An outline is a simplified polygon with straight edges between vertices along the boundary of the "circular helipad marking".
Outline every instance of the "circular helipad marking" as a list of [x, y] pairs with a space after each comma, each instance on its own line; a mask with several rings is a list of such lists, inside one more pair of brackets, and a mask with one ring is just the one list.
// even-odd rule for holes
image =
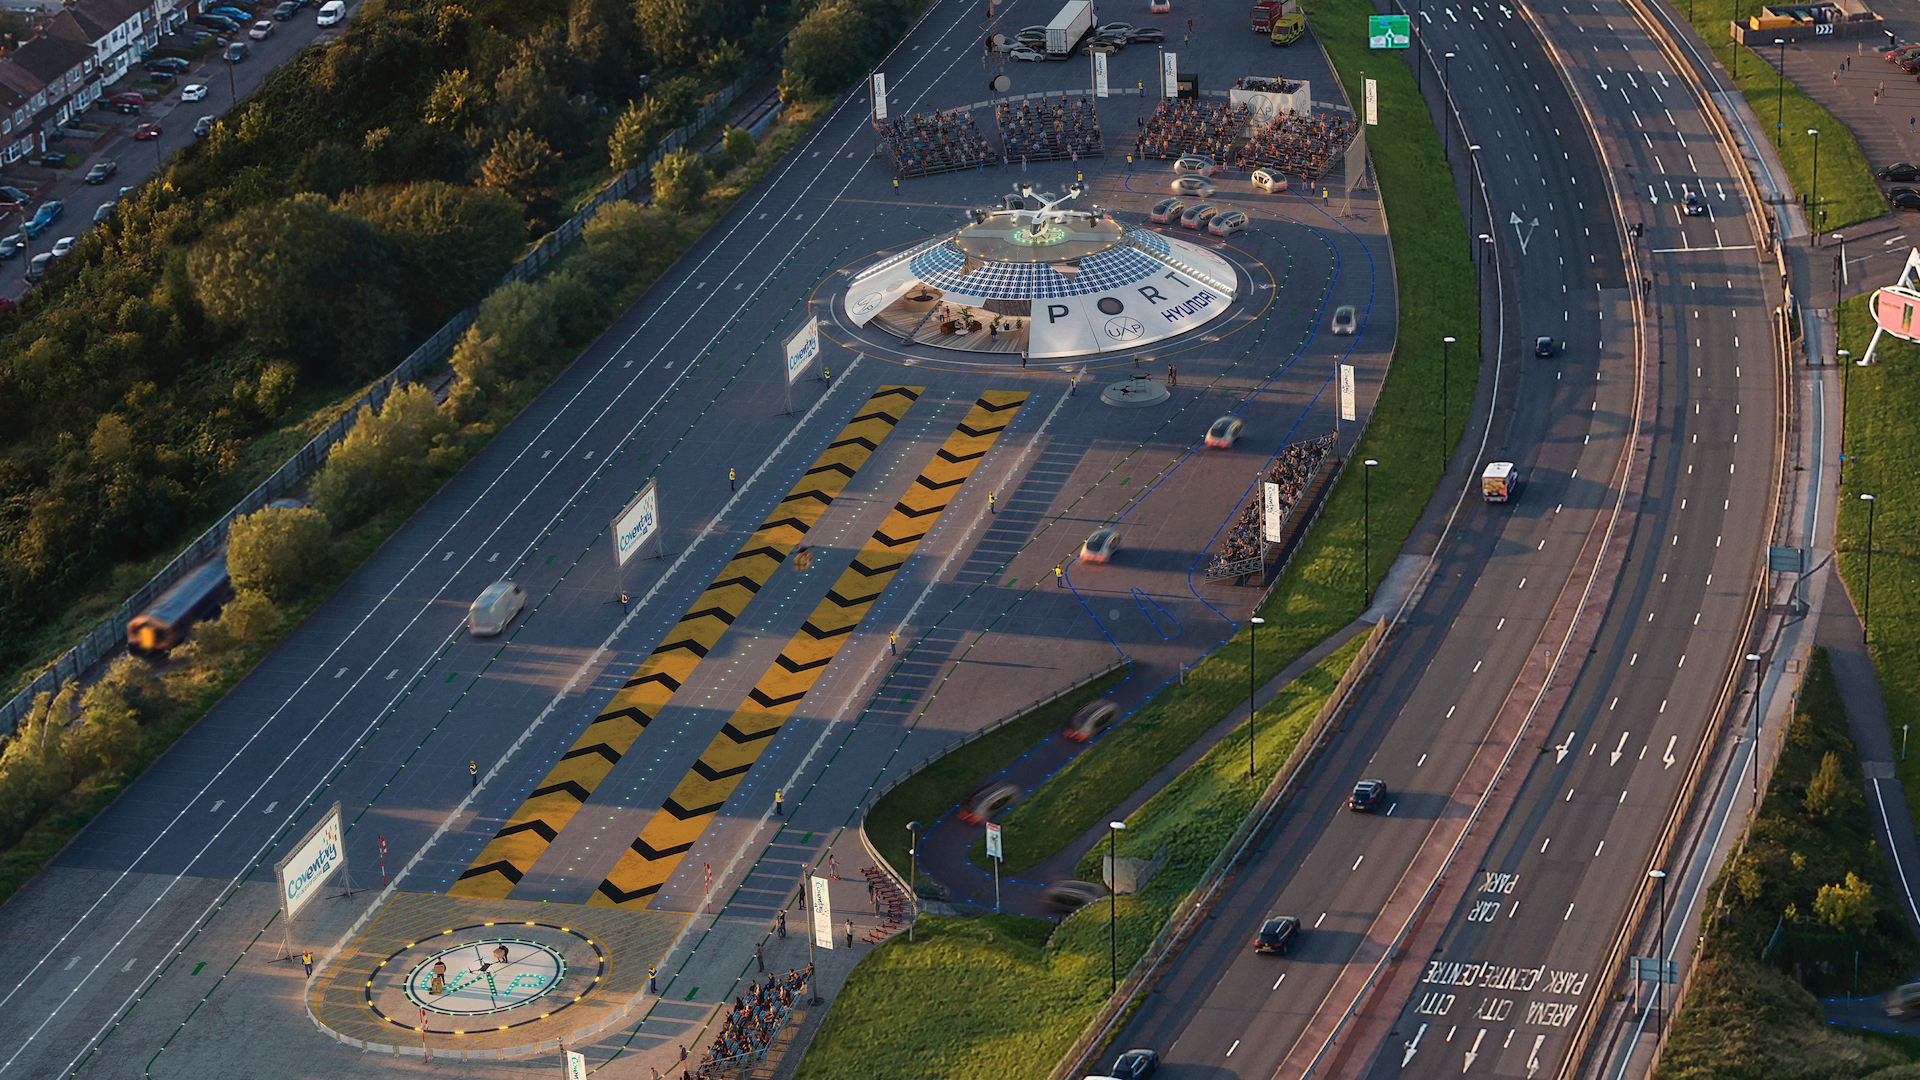
[[458, 1036], [503, 1031], [543, 1021], [581, 1001], [605, 979], [609, 957], [599, 943], [579, 930], [552, 924], [530, 921], [470, 924], [445, 928], [398, 949], [374, 967], [363, 987], [364, 1005], [379, 1020], [409, 1032]]
[[[446, 1015], [473, 1016], [504, 1012], [542, 996], [566, 977], [566, 961], [558, 951], [546, 945], [515, 938], [483, 938], [427, 955], [406, 976], [402, 991], [416, 1006]], [[439, 991], [435, 991], [435, 976], [439, 975]]]
[[1111, 384], [1102, 391], [1101, 399], [1104, 404], [1120, 408], [1139, 408], [1162, 404], [1171, 398], [1166, 388], [1157, 382], [1138, 375], [1128, 380]]

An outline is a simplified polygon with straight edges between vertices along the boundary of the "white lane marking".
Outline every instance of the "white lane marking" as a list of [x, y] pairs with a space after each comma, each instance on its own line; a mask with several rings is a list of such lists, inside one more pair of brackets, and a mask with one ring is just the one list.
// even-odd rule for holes
[[349, 668], [343, 666], [338, 669], [333, 677], [334, 679], [338, 679], [344, 676]]
[[1323, 912], [1314, 925], [1317, 930], [1326, 917], [1326, 912]]
[[495, 552], [488, 560], [489, 564], [497, 561], [499, 557], [499, 553]]
[[133, 963], [139, 958], [135, 957], [130, 957], [125, 965], [120, 969], [123, 973], [131, 970]]
[[448, 551], [443, 555], [442, 562], [450, 561], [453, 557], [455, 553], [452, 551]]
[[1663, 768], [1670, 768], [1678, 761], [1674, 755], [1674, 749], [1677, 742], [1677, 735], [1670, 736], [1669, 742], [1663, 754]]
[[224, 804], [225, 800], [217, 800], [209, 807], [209, 812], [217, 812]]
[[1544, 840], [1539, 853], [1544, 854], [1551, 842], [1551, 838], [1549, 837]]
[[1605, 844], [1605, 840], [1603, 839], [1596, 848], [1595, 857], [1598, 857], [1604, 849]]
[[278, 805], [278, 801], [276, 800], [268, 805], [263, 812], [269, 814], [271, 814]]
[[1364, 860], [1365, 857], [1363, 853], [1362, 855], [1358, 857], [1350, 869], [1350, 871], [1357, 870]]
[[80, 957], [74, 955], [68, 962], [62, 970], [71, 970], [79, 962]]
[[1225, 1056], [1231, 1057], [1240, 1044], [1241, 1040], [1236, 1039], [1227, 1051]]
[[386, 678], [387, 682], [393, 680], [397, 675], [399, 671], [398, 667], [391, 670]]
[[1272, 989], [1277, 990], [1284, 981], [1286, 977], [1286, 973], [1282, 973], [1273, 985]]
[[1563, 917], [1563, 921], [1567, 921], [1569, 920], [1575, 905], [1570, 903], [1565, 914]]

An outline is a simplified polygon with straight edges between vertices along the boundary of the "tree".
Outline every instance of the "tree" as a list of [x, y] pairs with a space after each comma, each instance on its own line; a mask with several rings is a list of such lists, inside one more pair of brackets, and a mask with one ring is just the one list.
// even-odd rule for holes
[[40, 693], [0, 754], [0, 844], [10, 847], [59, 796], [68, 791], [72, 780], [71, 765], [66, 753], [65, 729], [73, 714], [77, 688], [68, 682], [54, 694]]
[[1862, 935], [1872, 928], [1878, 907], [1871, 894], [1871, 887], [1850, 870], [1843, 884], [1821, 885], [1814, 903], [1814, 912], [1820, 920], [1840, 932], [1856, 936]]
[[635, 0], [636, 22], [643, 36], [646, 47], [666, 68], [692, 68], [698, 65], [701, 51], [707, 46], [707, 23], [704, 6], [691, 0]]
[[1808, 814], [1817, 820], [1824, 820], [1853, 811], [1862, 805], [1862, 793], [1847, 779], [1838, 754], [1829, 750], [1823, 756], [1820, 766], [1808, 784], [1804, 805]]
[[453, 132], [462, 132], [480, 119], [480, 112], [487, 104], [486, 88], [470, 77], [468, 69], [444, 71], [423, 108], [423, 118], [428, 124]]
[[264, 344], [288, 351], [315, 367], [332, 358], [339, 342], [339, 311], [358, 288], [384, 288], [390, 281], [389, 251], [368, 223], [335, 209], [322, 195], [305, 193], [280, 202], [244, 211], [192, 248], [185, 266], [197, 300], [214, 322]]
[[238, 642], [256, 643], [266, 641], [283, 623], [283, 616], [269, 597], [257, 591], [241, 590], [222, 612], [221, 621], [229, 634]]
[[412, 313], [415, 333], [424, 334], [487, 293], [510, 267], [525, 245], [524, 212], [509, 196], [494, 190], [458, 187], [438, 180], [402, 186], [361, 189], [342, 198], [341, 206], [368, 221], [389, 245], [399, 272], [399, 295]]
[[586, 252], [593, 263], [618, 270], [623, 281], [632, 281], [651, 263], [673, 253], [681, 219], [657, 207], [643, 207], [630, 201], [612, 201], [603, 205], [583, 227], [583, 240]]
[[723, 146], [734, 168], [743, 167], [755, 154], [755, 142], [752, 134], [743, 128], [735, 127], [727, 131], [723, 140]]
[[569, 0], [568, 43], [569, 51], [585, 69], [592, 89], [604, 98], [619, 95], [630, 84], [626, 41], [632, 29], [632, 8], [619, 0]]
[[701, 84], [692, 76], [677, 76], [661, 82], [647, 95], [631, 104], [618, 119], [609, 146], [615, 168], [631, 168], [645, 158], [657, 143], [674, 129], [696, 118]]
[[414, 383], [397, 388], [378, 411], [363, 405], [350, 432], [333, 448], [311, 486], [315, 504], [338, 529], [358, 525], [378, 511], [407, 502], [417, 494], [438, 465], [450, 456], [448, 440], [454, 429], [453, 422], [438, 411], [431, 391]]
[[530, 210], [543, 206], [553, 198], [549, 177], [560, 159], [545, 140], [527, 129], [509, 132], [497, 142], [481, 167], [484, 186], [506, 195]]
[[328, 562], [331, 531], [326, 515], [314, 508], [268, 507], [233, 520], [228, 529], [227, 570], [236, 590], [258, 592], [273, 601], [285, 602], [296, 598], [312, 586]]
[[88, 689], [81, 698], [80, 722], [66, 734], [66, 751], [77, 775], [82, 777], [114, 773], [125, 765], [139, 745], [140, 733], [135, 711], [114, 683], [103, 680]]
[[486, 298], [473, 325], [468, 328], [456, 346], [450, 364], [464, 380], [490, 393], [549, 358], [560, 345], [559, 330], [548, 303], [547, 291], [524, 281], [509, 282]]
[[710, 183], [710, 177], [701, 156], [684, 147], [666, 156], [656, 163], [653, 172], [654, 193], [656, 204], [677, 213], [690, 212], [705, 194]]
[[577, 151], [584, 138], [584, 129], [579, 114], [567, 97], [564, 89], [552, 83], [545, 72], [533, 62], [522, 60], [503, 71], [495, 82], [493, 104], [490, 110], [494, 126], [500, 130], [513, 131], [523, 129], [537, 134], [548, 144], [565, 152]]
[[783, 100], [791, 93], [807, 97], [839, 93], [877, 63], [907, 26], [906, 10], [895, 0], [833, 0], [811, 11], [792, 31], [784, 57]]

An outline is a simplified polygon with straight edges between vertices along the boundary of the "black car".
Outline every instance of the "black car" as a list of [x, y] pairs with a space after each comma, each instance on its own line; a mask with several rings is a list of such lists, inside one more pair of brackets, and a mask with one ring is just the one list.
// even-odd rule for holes
[[1920, 211], [1920, 193], [1905, 193], [1889, 197], [1889, 204], [1894, 210], [1913, 211]]
[[1535, 356], [1541, 358], [1548, 358], [1554, 356], [1558, 347], [1555, 339], [1547, 336], [1542, 336], [1536, 338], [1535, 347]]
[[1116, 1060], [1107, 1075], [1118, 1080], [1147, 1080], [1157, 1068], [1157, 1053], [1150, 1049], [1132, 1049], [1120, 1055]]
[[1165, 41], [1165, 33], [1161, 29], [1150, 27], [1133, 29], [1127, 36], [1127, 42], [1132, 43], [1161, 43]]
[[1882, 181], [1913, 181], [1920, 180], [1920, 167], [1910, 163], [1897, 163], [1882, 168], [1875, 173], [1876, 177]]
[[1292, 916], [1277, 916], [1266, 919], [1253, 941], [1256, 953], [1284, 955], [1299, 933], [1301, 920]]
[[109, 159], [97, 163], [91, 167], [85, 177], [85, 183], [94, 185], [103, 184], [117, 172], [117, 162]]
[[5, 185], [0, 185], [0, 204], [23, 204], [30, 201], [28, 195], [16, 187]]
[[1384, 781], [1376, 779], [1363, 779], [1356, 784], [1349, 798], [1349, 808], [1356, 812], [1373, 812], [1386, 797], [1387, 788]]
[[210, 14], [202, 14], [194, 19], [194, 23], [228, 34], [239, 33], [240, 27], [234, 21], [221, 16]]
[[145, 62], [145, 69], [150, 72], [166, 72], [177, 75], [187, 70], [190, 65], [186, 60], [175, 57], [162, 57]]
[[272, 11], [272, 18], [277, 21], [291, 21], [297, 14], [300, 6], [292, 0], [285, 0]]
[[1902, 194], [1913, 194], [1920, 193], [1920, 188], [1902, 185], [1897, 185], [1887, 189], [1886, 196], [1891, 197]]

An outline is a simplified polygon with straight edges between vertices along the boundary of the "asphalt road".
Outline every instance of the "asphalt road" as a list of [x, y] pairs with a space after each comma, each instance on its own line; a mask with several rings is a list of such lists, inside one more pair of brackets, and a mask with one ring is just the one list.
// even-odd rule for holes
[[[1616, 592], [1565, 709], [1536, 717], [1517, 744], [1520, 789], [1459, 904], [1434, 912], [1431, 945], [1419, 935], [1320, 1064], [1324, 1075], [1466, 1072], [1525, 1076], [1560, 1070], [1581, 1012], [1607, 991], [1591, 978], [1646, 873], [1649, 851], [1696, 749], [1726, 668], [1758, 552], [1770, 484], [1774, 389], [1760, 279], [1729, 175], [1694, 108], [1619, 6], [1583, 4], [1583, 13], [1536, 11], [1604, 139], [1631, 221], [1644, 221], [1662, 339], [1649, 345], [1647, 369], [1657, 380], [1648, 484]], [[1450, 797], [1467, 761], [1511, 689], [1545, 611], [1588, 528], [1597, 522], [1613, 460], [1623, 448], [1633, 378], [1619, 235], [1581, 117], [1529, 27], [1501, 6], [1430, 5], [1419, 16], [1428, 46], [1448, 69], [1491, 194], [1513, 314], [1512, 352], [1561, 321], [1575, 347], [1555, 361], [1519, 360], [1519, 394], [1502, 400], [1493, 430], [1531, 477], [1519, 503], [1471, 518], [1443, 554], [1440, 573], [1338, 741], [1222, 907], [1115, 1044], [1159, 1047], [1179, 1074], [1294, 1075], [1326, 1047], [1327, 1015], [1345, 1012], [1354, 995], [1329, 995], [1393, 894], [1427, 882], [1402, 879]], [[1287, 959], [1253, 956], [1247, 944], [1267, 913], [1299, 914], [1309, 929]], [[1385, 817], [1346, 814], [1339, 803], [1360, 776], [1385, 778], [1394, 794]], [[1688, 218], [1677, 211], [1682, 189], [1707, 192], [1708, 215]], [[1603, 358], [1581, 344], [1608, 340]]]
[[[855, 102], [824, 120], [777, 170], [166, 756], [9, 904], [0, 1009], [38, 1018], [0, 1046], [0, 1074], [139, 1069], [165, 1044], [168, 1070], [385, 1075], [403, 1063], [338, 1047], [302, 1021], [302, 986], [281, 945], [254, 947], [264, 927], [293, 949], [330, 946], [370, 896], [324, 904], [284, 929], [272, 917], [272, 863], [335, 800], [347, 808], [347, 855], [362, 886], [383, 875], [410, 891], [444, 891], [877, 386], [911, 384], [926, 388], [808, 537], [824, 565], [850, 558], [984, 389], [1029, 392], [1003, 437], [654, 901], [655, 911], [741, 910], [761, 926], [877, 783], [965, 733], [1126, 652], [1139, 666], [1130, 694], [1145, 695], [1228, 634], [1255, 592], [1201, 584], [1193, 568], [1248, 496], [1253, 477], [1279, 445], [1332, 428], [1328, 381], [1336, 360], [1359, 364], [1362, 408], [1370, 407], [1393, 337], [1392, 269], [1375, 215], [1351, 223], [1300, 197], [1261, 200], [1263, 230], [1238, 246], [1246, 297], [1227, 318], [1180, 344], [1180, 386], [1164, 408], [1110, 410], [1090, 390], [1136, 370], [1125, 354], [1096, 362], [1070, 396], [1066, 371], [951, 365], [877, 341], [827, 349], [831, 380], [784, 387], [776, 346], [846, 268], [955, 224], [962, 211], [1022, 177], [957, 174], [891, 186]], [[783, 572], [768, 583], [529, 874], [514, 898], [583, 903], [834, 577]], [[975, 10], [939, 4], [888, 65], [897, 108], [912, 112], [979, 100], [981, 75], [969, 46]], [[689, 1008], [723, 999], [758, 937], [719, 932], [672, 958]], [[658, 482], [666, 555], [615, 571], [603, 531], [647, 479]], [[1139, 218], [1170, 176], [1164, 168], [1132, 173], [1121, 155], [1081, 164], [1100, 203]], [[465, 604], [502, 575], [532, 595], [529, 612], [498, 640], [464, 635]], [[1115, 520], [1130, 539], [1117, 565], [1074, 570], [1067, 590], [1048, 580], [1094, 525]], [[1196, 453], [1207, 423], [1233, 408], [1249, 421], [1240, 451]], [[1024, 90], [1075, 87], [1086, 70], [1066, 63], [1013, 72]], [[1360, 306], [1363, 333], [1337, 340], [1320, 332], [1332, 305]], [[658, 1025], [589, 1050], [595, 1060], [657, 1042]], [[1140, 99], [1114, 98], [1101, 104], [1109, 131], [1127, 131]], [[1114, 81], [1152, 77], [1154, 52], [1121, 55]], [[1023, 177], [1057, 190], [1074, 168], [1035, 164]], [[788, 792], [784, 834], [767, 825], [774, 789]], [[1235, 67], [1268, 59], [1265, 43], [1251, 42]], [[468, 1072], [505, 1075], [518, 1067], [467, 1063]]]

